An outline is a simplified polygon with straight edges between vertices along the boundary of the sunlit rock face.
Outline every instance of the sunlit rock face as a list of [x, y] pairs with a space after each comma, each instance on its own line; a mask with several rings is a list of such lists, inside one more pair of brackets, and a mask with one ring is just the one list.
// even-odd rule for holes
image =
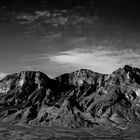
[[129, 128], [130, 124], [134, 121], [140, 121], [140, 79], [140, 69], [131, 67], [128, 65], [118, 69], [111, 74], [104, 74], [96, 73], [90, 70], [84, 69], [79, 70], [71, 73], [67, 73], [59, 76], [53, 79], [51, 79], [43, 73], [38, 71], [24, 71], [7, 76], [0, 81], [0, 119], [5, 122], [11, 123], [40, 125], [44, 126], [59, 127], [75, 128], [88, 127], [93, 127], [98, 124], [99, 125], [110, 126], [116, 127], [122, 129]]
[[136, 92], [136, 94], [139, 98], [140, 96], [140, 89], [137, 89]]
[[11, 74], [13, 75], [10, 75], [6, 77], [4, 77], [4, 78], [0, 80], [0, 92], [3, 93], [8, 93], [6, 92], [10, 91], [11, 87], [12, 84], [15, 78], [16, 78], [16, 74]]
[[10, 90], [10, 86], [11, 82], [9, 81], [5, 83], [0, 83], [0, 91], [1, 93], [5, 93], [9, 91]]
[[85, 81], [81, 79], [77, 81], [77, 85], [79, 86], [83, 86], [84, 82]]

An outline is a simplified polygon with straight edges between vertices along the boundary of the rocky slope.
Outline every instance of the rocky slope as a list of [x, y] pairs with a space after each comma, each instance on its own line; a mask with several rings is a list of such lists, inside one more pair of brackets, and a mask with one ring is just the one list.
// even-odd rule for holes
[[38, 71], [23, 71], [19, 73], [8, 75], [0, 81], [0, 117], [1, 121], [10, 123], [15, 124], [27, 124], [48, 126], [55, 127], [67, 127], [71, 128], [88, 127], [94, 127], [94, 125], [114, 126], [118, 128], [127, 128], [133, 123], [140, 120], [140, 69], [131, 67], [126, 65], [122, 68], [120, 68], [109, 75], [105, 74], [96, 73], [90, 70], [84, 69], [79, 70], [71, 73], [67, 73], [52, 79], [43, 73]]

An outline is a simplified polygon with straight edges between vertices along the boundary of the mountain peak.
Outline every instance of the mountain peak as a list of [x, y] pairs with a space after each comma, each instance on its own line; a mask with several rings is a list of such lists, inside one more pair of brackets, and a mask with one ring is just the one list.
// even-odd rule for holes
[[133, 69], [132, 66], [128, 65], [125, 65], [123, 68], [123, 69], [128, 70], [129, 70], [129, 71]]
[[39, 71], [20, 71], [22, 72], [11, 74], [6, 76], [2, 79], [0, 81], [0, 91], [1, 93], [5, 93], [6, 91], [6, 93], [10, 90], [14, 89], [15, 88], [17, 89], [23, 87], [21, 86], [28, 84], [26, 85], [31, 84], [32, 86], [34, 85], [38, 85], [39, 88], [41, 81], [43, 81], [44, 79], [45, 82], [50, 80], [50, 78], [46, 75], [43, 73]]
[[87, 82], [85, 83], [92, 84], [95, 79], [97, 79], [97, 77], [101, 77], [106, 75], [104, 74], [102, 74], [95, 72], [92, 71], [87, 69], [81, 69], [70, 73], [66, 73], [61, 75], [57, 77], [55, 77], [55, 81], [56, 80], [64, 84], [69, 84], [74, 85], [78, 86], [76, 85], [82, 85], [78, 83], [80, 83]]

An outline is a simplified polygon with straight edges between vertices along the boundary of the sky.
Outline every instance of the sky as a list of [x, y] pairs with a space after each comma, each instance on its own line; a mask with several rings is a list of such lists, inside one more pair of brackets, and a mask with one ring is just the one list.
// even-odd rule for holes
[[[140, 40], [139, 21], [137, 21], [127, 18], [115, 16], [101, 16], [97, 14], [96, 16], [74, 14], [70, 15], [67, 10], [63, 11], [57, 11], [53, 12], [53, 14], [47, 11], [36, 11], [36, 13], [32, 13], [22, 12], [21, 13], [3, 12], [1, 9], [0, 13], [1, 17], [0, 22], [0, 78], [10, 73], [19, 72], [23, 70], [30, 70], [32, 71], [37, 70], [41, 71], [45, 73], [50, 77], [54, 77], [66, 72], [71, 72], [79, 69], [84, 68], [92, 70], [96, 72], [105, 73], [111, 73], [115, 70], [127, 64], [130, 65], [135, 66], [140, 68], [139, 60], [140, 58], [140, 48], [139, 50]], [[65, 13], [65, 17], [62, 13]]]

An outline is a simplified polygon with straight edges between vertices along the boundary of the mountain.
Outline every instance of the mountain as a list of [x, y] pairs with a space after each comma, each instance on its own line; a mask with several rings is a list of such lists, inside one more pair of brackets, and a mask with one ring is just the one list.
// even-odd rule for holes
[[27, 124], [47, 126], [55, 127], [78, 128], [85, 127], [83, 128], [93, 127], [97, 125], [111, 126], [123, 129], [130, 127], [134, 122], [139, 122], [140, 118], [140, 69], [136, 68], [127, 65], [122, 68], [118, 69], [111, 74], [102, 74], [91, 71], [92, 70], [82, 69], [71, 73], [67, 73], [51, 79], [43, 73], [38, 71], [23, 71], [19, 73], [8, 75], [1, 80], [0, 81], [0, 117], [1, 121], [6, 122], [12, 124]]

